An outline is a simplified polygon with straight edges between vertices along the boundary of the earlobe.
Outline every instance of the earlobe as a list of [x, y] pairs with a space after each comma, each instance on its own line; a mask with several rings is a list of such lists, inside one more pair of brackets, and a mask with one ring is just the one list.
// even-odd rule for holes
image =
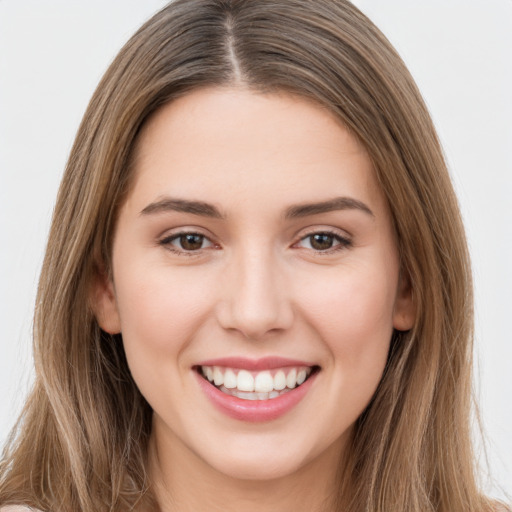
[[121, 325], [117, 305], [113, 281], [103, 267], [97, 267], [92, 283], [90, 300], [97, 322], [102, 330], [110, 334], [117, 334], [121, 332]]
[[406, 331], [411, 329], [414, 325], [416, 318], [416, 304], [413, 295], [410, 279], [401, 273], [399, 280], [393, 315], [393, 328], [399, 331]]

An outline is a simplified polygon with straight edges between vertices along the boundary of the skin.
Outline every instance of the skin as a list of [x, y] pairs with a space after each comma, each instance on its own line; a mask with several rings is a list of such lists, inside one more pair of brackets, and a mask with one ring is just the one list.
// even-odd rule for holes
[[[376, 182], [369, 156], [352, 135], [326, 110], [306, 100], [285, 94], [257, 94], [241, 88], [214, 88], [195, 91], [161, 108], [147, 123], [138, 142], [135, 164], [136, 181], [120, 213], [113, 244], [113, 279], [103, 278], [96, 288], [96, 314], [102, 329], [112, 333], [121, 332], [130, 368], [137, 385], [154, 410], [149, 469], [162, 510], [218, 510], [315, 511], [332, 509], [336, 486], [335, 474], [355, 421], [368, 404], [382, 376], [393, 329], [406, 330], [413, 326], [414, 310], [407, 280], [400, 278], [398, 253], [388, 205]], [[309, 361], [321, 368], [307, 395], [290, 411], [273, 421], [251, 423], [233, 419], [216, 409], [200, 389], [193, 366], [202, 360], [228, 356], [258, 357], [279, 356]], [[339, 196], [363, 203], [370, 212], [354, 207], [286, 219], [285, 213], [291, 206], [332, 200]], [[149, 207], [167, 197], [213, 204], [223, 218]], [[184, 232], [199, 233], [199, 249], [186, 250], [173, 235]], [[327, 233], [328, 250], [319, 250], [312, 233]]]

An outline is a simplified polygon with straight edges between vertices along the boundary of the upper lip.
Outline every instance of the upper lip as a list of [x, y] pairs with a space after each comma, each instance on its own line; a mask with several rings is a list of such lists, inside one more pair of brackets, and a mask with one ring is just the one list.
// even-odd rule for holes
[[297, 367], [316, 366], [314, 363], [277, 356], [268, 356], [263, 358], [253, 359], [242, 357], [229, 357], [210, 359], [197, 363], [197, 366], [217, 366], [244, 369], [250, 371], [259, 371], [287, 367]]

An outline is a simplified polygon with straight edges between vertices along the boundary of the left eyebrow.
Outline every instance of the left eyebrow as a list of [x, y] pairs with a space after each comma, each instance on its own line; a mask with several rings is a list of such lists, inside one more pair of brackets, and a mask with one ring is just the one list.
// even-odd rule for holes
[[292, 219], [310, 216], [334, 211], [341, 210], [359, 210], [375, 218], [375, 216], [369, 207], [364, 203], [356, 199], [348, 197], [339, 197], [327, 201], [312, 203], [307, 203], [291, 206], [285, 212], [285, 219]]
[[216, 207], [208, 203], [200, 201], [195, 201], [168, 197], [164, 197], [145, 207], [140, 213], [142, 215], [147, 215], [173, 211], [187, 213], [195, 215], [220, 219], [224, 217]]

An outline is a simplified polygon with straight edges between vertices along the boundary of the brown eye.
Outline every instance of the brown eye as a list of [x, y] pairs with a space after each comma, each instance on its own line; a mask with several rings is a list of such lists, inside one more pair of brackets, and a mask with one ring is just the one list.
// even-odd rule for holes
[[335, 237], [333, 235], [322, 233], [318, 234], [310, 235], [310, 244], [313, 249], [321, 251], [331, 249], [335, 241]]
[[300, 247], [312, 250], [319, 253], [324, 252], [328, 253], [334, 251], [341, 250], [350, 246], [351, 242], [350, 240], [334, 233], [326, 232], [316, 232], [308, 235], [301, 239], [297, 245]]
[[179, 243], [182, 249], [189, 251], [192, 251], [201, 249], [204, 241], [204, 236], [196, 234], [184, 234], [179, 236]]
[[203, 249], [211, 247], [214, 245], [207, 237], [201, 234], [195, 233], [181, 233], [169, 236], [160, 241], [159, 244], [177, 253], [198, 252]]

